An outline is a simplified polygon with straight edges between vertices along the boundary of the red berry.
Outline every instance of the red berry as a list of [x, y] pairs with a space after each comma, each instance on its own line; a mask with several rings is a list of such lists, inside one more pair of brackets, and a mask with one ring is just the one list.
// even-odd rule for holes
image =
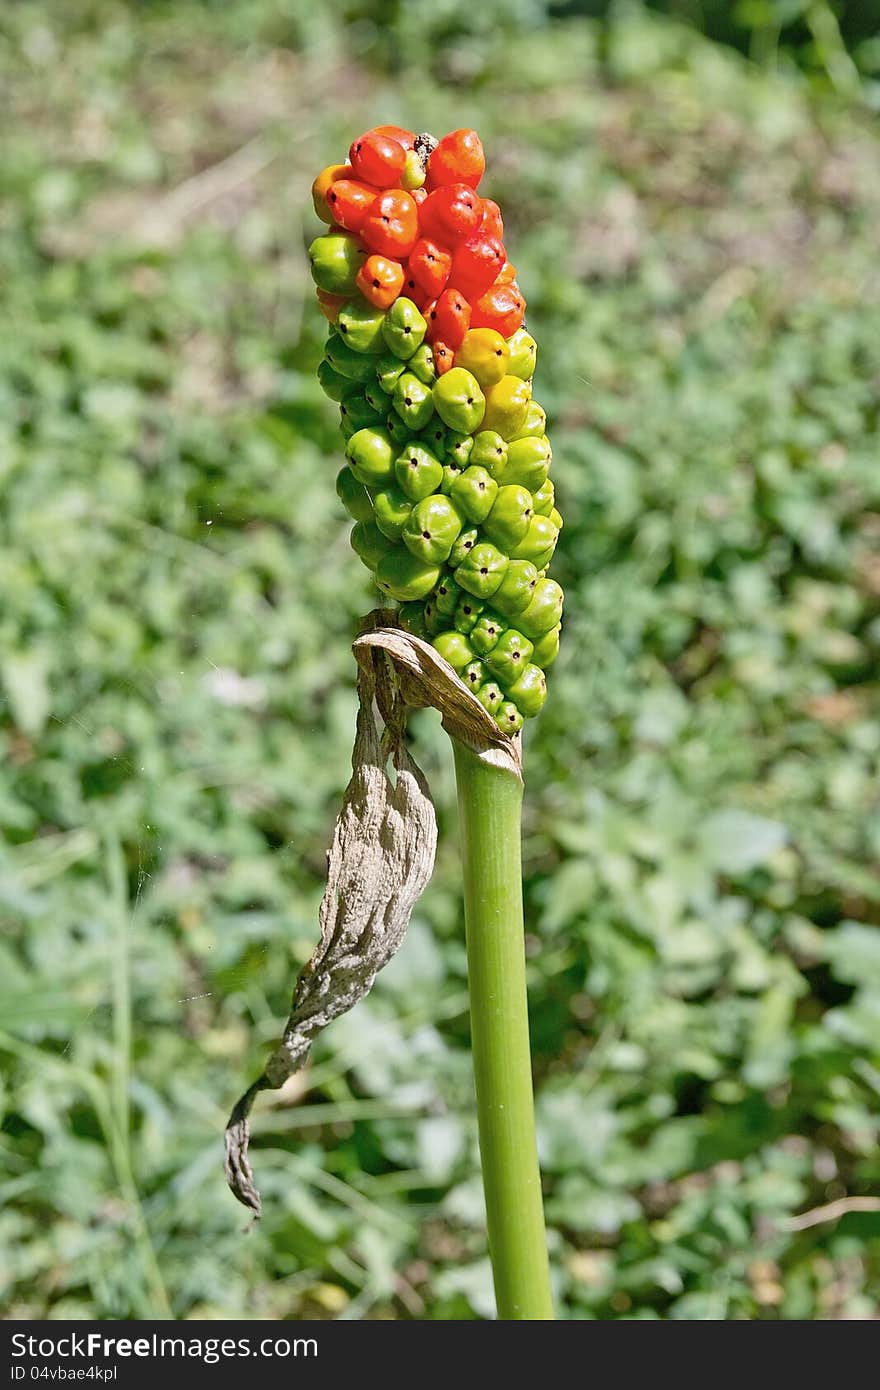
[[419, 207], [423, 204], [429, 195], [428, 190], [425, 186], [423, 186], [417, 189], [411, 190], [411, 195]]
[[452, 256], [427, 238], [421, 238], [416, 244], [411, 253], [408, 262], [409, 274], [423, 290], [433, 298], [439, 295], [445, 287], [449, 277], [452, 264]]
[[359, 271], [356, 278], [357, 285], [364, 297], [377, 308], [387, 309], [398, 296], [403, 288], [405, 276], [403, 268], [398, 261], [374, 254], [368, 257]]
[[419, 209], [419, 220], [422, 233], [442, 245], [452, 245], [467, 238], [476, 230], [482, 215], [481, 199], [471, 188], [462, 183], [453, 183], [432, 192], [425, 200]]
[[349, 152], [349, 160], [358, 178], [381, 188], [398, 185], [405, 163], [406, 153], [404, 147], [399, 141], [376, 131], [369, 131], [353, 142]]
[[460, 129], [444, 136], [430, 155], [428, 162], [428, 175], [434, 188], [459, 183], [476, 188], [485, 170], [485, 161], [482, 144], [475, 130], [469, 129]]
[[434, 297], [419, 285], [411, 273], [407, 273], [405, 280], [403, 292], [416, 306], [424, 314], [426, 309], [433, 301]]
[[428, 323], [427, 337], [430, 342], [441, 341], [454, 350], [459, 347], [470, 325], [471, 315], [471, 305], [457, 289], [446, 289], [426, 312]]
[[375, 190], [363, 183], [350, 179], [339, 179], [330, 184], [326, 194], [327, 205], [336, 224], [352, 232], [357, 232], [361, 227], [376, 196]]
[[496, 278], [496, 283], [501, 284], [515, 284], [516, 280], [516, 269], [510, 262], [506, 262]]
[[432, 347], [435, 369], [438, 376], [444, 375], [454, 364], [454, 354], [452, 349], [444, 342], [437, 340], [433, 342]]
[[400, 143], [405, 150], [413, 150], [415, 143], [415, 134], [401, 127], [394, 125], [382, 125], [374, 128], [371, 133], [387, 137]]
[[477, 299], [494, 283], [506, 262], [506, 254], [503, 244], [497, 238], [486, 236], [481, 233], [458, 246], [453, 256], [451, 278], [453, 284], [471, 300]]
[[480, 231], [487, 236], [496, 237], [503, 241], [504, 231], [502, 215], [499, 205], [492, 200], [483, 198], [483, 213]]
[[473, 305], [470, 326], [493, 328], [505, 338], [509, 338], [522, 325], [525, 309], [525, 300], [517, 288], [510, 284], [501, 283], [491, 286]]
[[375, 198], [361, 227], [361, 238], [369, 249], [385, 256], [403, 259], [410, 254], [418, 238], [418, 209], [410, 194], [404, 190], [392, 189], [380, 194]]

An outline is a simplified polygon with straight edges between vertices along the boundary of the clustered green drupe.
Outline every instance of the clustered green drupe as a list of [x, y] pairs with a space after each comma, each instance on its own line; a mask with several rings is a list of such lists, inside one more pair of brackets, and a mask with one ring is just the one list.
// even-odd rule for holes
[[339, 405], [347, 462], [337, 477], [337, 493], [355, 522], [350, 542], [386, 598], [399, 603], [401, 621], [409, 631], [430, 641], [506, 733], [518, 733], [525, 718], [538, 714], [546, 698], [545, 672], [558, 653], [563, 597], [561, 586], [546, 574], [562, 524], [549, 475], [551, 458], [544, 410], [530, 397], [536, 342], [523, 327], [510, 336], [505, 376], [484, 390], [469, 369], [458, 366], [437, 374], [432, 347], [425, 340], [428, 323], [414, 302], [401, 296], [384, 312], [362, 301], [346, 302], [331, 326], [318, 376], [325, 391]]

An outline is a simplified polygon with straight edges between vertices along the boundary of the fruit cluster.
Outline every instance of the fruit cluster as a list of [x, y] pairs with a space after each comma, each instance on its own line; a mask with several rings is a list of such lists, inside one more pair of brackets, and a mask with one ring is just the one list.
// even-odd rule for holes
[[337, 492], [355, 522], [350, 542], [386, 597], [398, 602], [405, 627], [432, 642], [506, 733], [516, 733], [546, 700], [545, 671], [557, 655], [563, 595], [559, 584], [545, 576], [563, 522], [555, 507], [545, 413], [531, 397], [537, 344], [523, 326], [525, 303], [505, 251], [500, 208], [475, 192], [486, 166], [480, 141], [474, 130], [456, 130], [441, 140], [382, 125], [353, 141], [347, 164], [325, 168], [313, 184], [315, 211], [329, 227], [308, 249], [320, 307], [331, 324], [319, 376], [324, 392], [339, 404], [347, 461], [337, 480]]

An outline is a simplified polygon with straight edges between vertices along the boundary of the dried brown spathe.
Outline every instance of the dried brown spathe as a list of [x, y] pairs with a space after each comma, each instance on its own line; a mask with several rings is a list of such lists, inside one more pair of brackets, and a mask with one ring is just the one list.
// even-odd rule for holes
[[[414, 906], [432, 874], [436, 847], [436, 818], [427, 783], [405, 745], [407, 715], [410, 707], [432, 705], [440, 710], [447, 731], [485, 757], [520, 774], [519, 742], [504, 736], [476, 698], [430, 645], [394, 626], [395, 615], [378, 609], [365, 621], [365, 630], [353, 645], [358, 664], [359, 711], [352, 760], [353, 774], [344, 795], [329, 854], [327, 883], [319, 914], [320, 941], [297, 981], [283, 1038], [260, 1076], [236, 1103], [226, 1129], [226, 1176], [233, 1194], [259, 1217], [261, 1202], [248, 1157], [249, 1113], [257, 1093], [278, 1088], [306, 1062], [314, 1036], [368, 993], [379, 970], [393, 957], [402, 942]], [[386, 771], [389, 758], [396, 772], [393, 782]]]

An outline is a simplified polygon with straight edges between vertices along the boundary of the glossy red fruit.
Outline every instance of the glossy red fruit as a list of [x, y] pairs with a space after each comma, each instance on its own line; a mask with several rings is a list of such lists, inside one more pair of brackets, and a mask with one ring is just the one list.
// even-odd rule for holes
[[472, 188], [462, 183], [453, 183], [430, 193], [418, 210], [421, 232], [446, 248], [468, 238], [478, 227], [482, 214], [482, 201]]
[[438, 296], [446, 286], [453, 262], [452, 256], [428, 238], [421, 238], [416, 244], [411, 253], [408, 262], [409, 275], [423, 291], [433, 298]]
[[449, 133], [442, 138], [429, 157], [427, 169], [429, 180], [434, 188], [459, 183], [476, 189], [485, 170], [485, 159], [482, 144], [476, 130], [463, 128]]
[[435, 340], [432, 345], [433, 356], [435, 369], [438, 377], [444, 375], [454, 364], [455, 357], [453, 349], [447, 344], [439, 340]]
[[491, 199], [483, 198], [483, 211], [480, 231], [487, 236], [497, 237], [499, 240], [503, 240], [504, 230], [502, 215], [499, 205]]
[[374, 128], [372, 133], [382, 135], [397, 141], [406, 151], [414, 148], [416, 137], [414, 133], [396, 125], [381, 125]]
[[498, 238], [485, 235], [481, 232], [457, 247], [452, 259], [451, 284], [470, 300], [478, 299], [496, 280], [506, 261], [505, 247]]
[[378, 195], [374, 200], [360, 229], [361, 239], [371, 252], [397, 259], [404, 259], [410, 254], [418, 238], [418, 209], [410, 193], [404, 190], [392, 189]]
[[429, 190], [423, 186], [419, 188], [411, 190], [411, 195], [419, 207], [423, 204], [429, 195]]
[[353, 142], [349, 151], [349, 161], [359, 179], [383, 189], [398, 185], [405, 165], [406, 150], [399, 140], [373, 130], [362, 135]]
[[345, 229], [354, 232], [359, 231], [376, 196], [375, 189], [360, 181], [351, 179], [339, 179], [330, 184], [326, 194], [326, 202], [334, 222]]
[[407, 272], [404, 285], [404, 292], [407, 298], [411, 299], [423, 314], [429, 305], [433, 303], [434, 297], [417, 283], [413, 276]]
[[446, 289], [426, 312], [425, 316], [428, 321], [427, 337], [430, 342], [441, 341], [455, 350], [459, 347], [470, 325], [471, 317], [471, 306], [458, 289]]
[[505, 262], [496, 279], [497, 284], [516, 284], [516, 268], [509, 262]]
[[405, 280], [404, 270], [399, 262], [377, 254], [369, 256], [357, 274], [356, 281], [357, 287], [368, 302], [378, 308], [387, 310], [402, 291]]
[[525, 309], [525, 300], [517, 288], [509, 284], [496, 284], [492, 286], [472, 305], [471, 326], [493, 328], [505, 338], [509, 338], [522, 325]]

